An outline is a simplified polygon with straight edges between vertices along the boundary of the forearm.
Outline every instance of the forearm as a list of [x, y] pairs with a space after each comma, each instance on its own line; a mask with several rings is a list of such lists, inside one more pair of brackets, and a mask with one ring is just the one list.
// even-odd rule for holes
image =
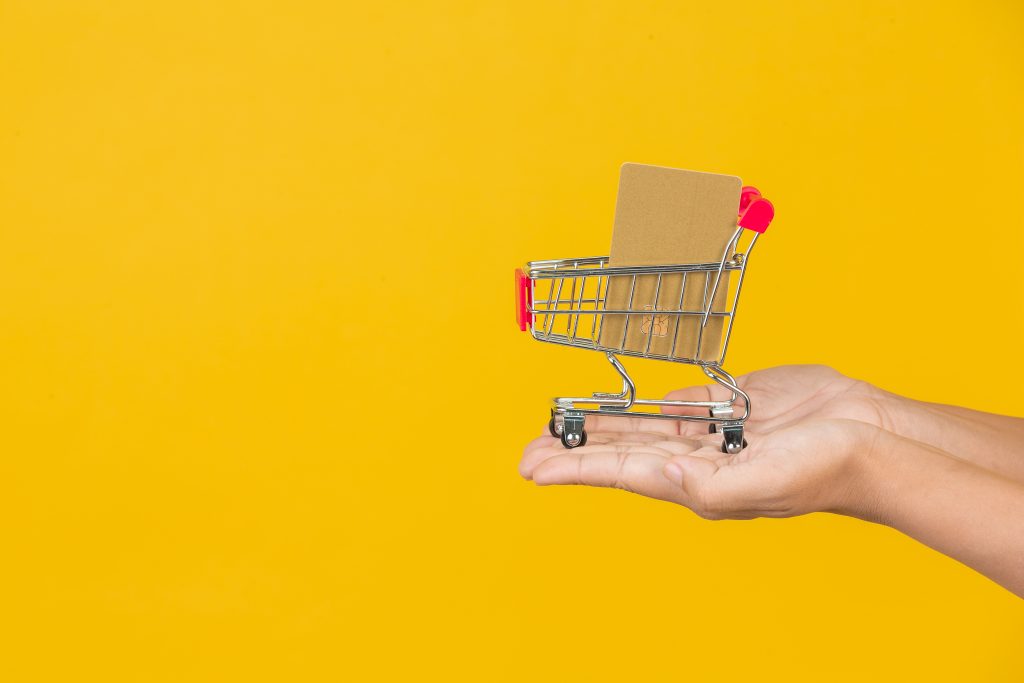
[[890, 413], [894, 423], [889, 429], [909, 439], [933, 446], [951, 455], [1019, 482], [1024, 482], [1024, 419], [982, 412], [954, 406], [923, 402], [892, 396]]
[[954, 457], [938, 449], [882, 431], [863, 459], [859, 477], [863, 489], [861, 498], [866, 502], [850, 512], [856, 516], [888, 525], [976, 570], [1024, 598], [1024, 485]]

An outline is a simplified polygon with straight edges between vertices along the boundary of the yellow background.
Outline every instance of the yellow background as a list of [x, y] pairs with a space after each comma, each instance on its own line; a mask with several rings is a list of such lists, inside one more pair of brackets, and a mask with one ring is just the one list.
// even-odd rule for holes
[[[535, 343], [513, 326], [511, 269], [527, 260], [607, 252], [619, 163], [635, 161], [741, 175], [775, 200], [779, 217], [753, 256], [727, 367], [738, 373], [787, 362], [824, 362], [898, 392], [1022, 415], [1024, 108], [1024, 12], [1018, 2], [698, 3], [55, 2], [3, 0], [0, 9], [0, 492], [3, 558], [0, 678], [11, 681], [384, 680], [1022, 680], [1024, 603], [986, 579], [888, 529], [823, 514], [787, 521], [707, 523], [680, 508], [609, 490], [534, 488], [515, 473], [522, 446], [543, 429], [550, 395], [613, 388], [615, 379], [602, 356]], [[652, 395], [700, 380], [688, 367], [633, 363], [641, 389]]]

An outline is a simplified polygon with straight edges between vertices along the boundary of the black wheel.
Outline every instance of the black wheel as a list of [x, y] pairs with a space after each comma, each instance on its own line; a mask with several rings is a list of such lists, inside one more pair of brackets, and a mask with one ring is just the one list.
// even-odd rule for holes
[[548, 425], [549, 431], [551, 435], [556, 438], [560, 438], [560, 434], [556, 431], [555, 420], [555, 416], [552, 416], [549, 421]]
[[585, 430], [580, 435], [578, 443], [572, 443], [567, 439], [567, 435], [564, 433], [560, 435], [560, 439], [563, 446], [568, 449], [584, 446], [587, 442], [587, 434]]
[[[727, 444], [724, 440], [721, 446], [722, 452], [728, 454], [729, 452], [727, 446]], [[742, 442], [741, 450], [748, 446], [747, 440], [743, 437]]]

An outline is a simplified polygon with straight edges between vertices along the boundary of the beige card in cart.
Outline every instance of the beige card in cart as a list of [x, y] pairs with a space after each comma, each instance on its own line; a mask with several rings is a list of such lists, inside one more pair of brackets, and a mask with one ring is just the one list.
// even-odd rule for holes
[[[742, 182], [739, 177], [628, 163], [622, 166], [616, 207], [614, 229], [609, 261], [609, 266], [678, 264], [719, 262], [735, 230]], [[662, 275], [659, 287], [657, 275], [639, 275], [633, 288], [631, 277], [612, 277], [608, 287], [606, 308], [624, 310], [681, 310], [691, 312], [683, 315], [643, 314], [604, 315], [599, 343], [602, 347], [680, 358], [715, 360], [721, 355], [725, 317], [712, 315], [701, 334], [702, 312], [715, 284], [717, 272]], [[729, 288], [728, 274], [724, 272], [713, 302], [713, 311], [726, 311]]]

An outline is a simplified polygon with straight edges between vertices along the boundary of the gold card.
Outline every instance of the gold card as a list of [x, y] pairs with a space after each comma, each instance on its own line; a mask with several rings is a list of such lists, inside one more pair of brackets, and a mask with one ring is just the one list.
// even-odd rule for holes
[[[625, 163], [621, 170], [609, 266], [719, 263], [735, 230], [742, 181], [738, 177], [639, 164]], [[616, 276], [609, 282], [606, 299], [606, 309], [639, 311], [635, 314], [605, 314], [598, 343], [605, 348], [677, 358], [716, 360], [721, 355], [725, 317], [712, 315], [701, 332], [703, 313], [714, 290], [713, 312], [726, 312], [730, 286], [728, 271], [723, 273], [715, 292], [716, 272], [693, 272], [685, 274]], [[664, 311], [686, 311], [678, 316]]]

